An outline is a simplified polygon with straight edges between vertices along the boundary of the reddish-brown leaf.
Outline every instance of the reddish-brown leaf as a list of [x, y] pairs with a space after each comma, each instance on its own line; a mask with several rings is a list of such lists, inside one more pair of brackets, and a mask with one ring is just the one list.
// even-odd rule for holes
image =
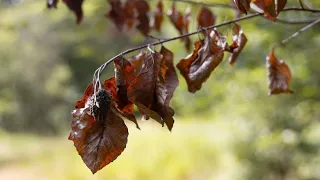
[[114, 114], [110, 107], [111, 99], [109, 90], [100, 90], [97, 96], [97, 103], [93, 105], [93, 97], [88, 95], [92, 94], [92, 84], [90, 84], [86, 91], [84, 96], [87, 99], [84, 107], [75, 108], [75, 109], [72, 113], [73, 118], [71, 124], [72, 130], [68, 138], [73, 141], [78, 152], [89, 169], [94, 173], [101, 169], [108, 164], [116, 159], [122, 152], [125, 149], [127, 142], [128, 131], [126, 126], [121, 118]]
[[135, 0], [135, 6], [138, 14], [137, 18], [138, 22], [138, 25], [136, 27], [142, 34], [147, 35], [148, 35], [151, 29], [150, 26], [148, 14], [150, 10], [148, 3], [144, 0]]
[[177, 67], [180, 71], [180, 72], [186, 80], [188, 87], [189, 92], [195, 93], [196, 91], [200, 90], [203, 82], [205, 82], [210, 75], [213, 70], [219, 65], [222, 60], [224, 55], [223, 51], [225, 47], [226, 43], [225, 44], [225, 39], [220, 37], [217, 31], [212, 31], [210, 34], [206, 36], [204, 42], [199, 41], [194, 44], [194, 49], [193, 53], [189, 55], [185, 58], [180, 61], [177, 65]]
[[120, 31], [123, 29], [123, 26], [126, 20], [126, 12], [122, 6], [122, 4], [120, 0], [108, 0], [109, 3], [111, 7], [111, 9], [105, 16], [111, 19]]
[[127, 91], [129, 101], [130, 101], [135, 104], [142, 113], [154, 119], [158, 122], [163, 125], [163, 121], [158, 113], [153, 110], [152, 109], [153, 105], [156, 104], [156, 99], [155, 95], [156, 83], [157, 79], [160, 69], [160, 65], [162, 57], [162, 55], [156, 52], [149, 55], [144, 59], [144, 62], [140, 72], [137, 76], [130, 84], [128, 88], [128, 93]]
[[254, 3], [260, 8], [264, 11], [264, 15], [269, 19], [273, 21], [276, 21], [276, 17], [277, 17], [281, 10], [283, 10], [287, 2], [287, 0], [253, 0]]
[[243, 32], [242, 28], [237, 24], [235, 23], [233, 28], [233, 32], [232, 36], [233, 44], [231, 45], [232, 53], [228, 60], [231, 65], [233, 65], [236, 61], [237, 57], [238, 57], [242, 50], [245, 46], [248, 40]]
[[83, 16], [82, 6], [83, 0], [63, 0], [63, 2], [67, 5], [69, 9], [73, 11], [75, 13], [76, 17], [77, 18], [76, 23], [79, 24], [82, 22]]
[[199, 27], [206, 27], [211, 26], [215, 24], [216, 17], [214, 15], [211, 11], [211, 10], [205, 7], [203, 7], [199, 13], [198, 16], [197, 20], [198, 20]]
[[124, 8], [125, 18], [126, 26], [129, 28], [127, 29], [131, 29], [134, 24], [136, 16], [135, 18], [135, 1], [131, 0], [127, 0], [129, 1], [126, 1]]
[[94, 92], [93, 85], [91, 82], [86, 89], [84, 93], [84, 95], [81, 100], [77, 101], [75, 105], [76, 110], [77, 109], [82, 108], [84, 108], [86, 103], [88, 100], [88, 98], [92, 96]]
[[163, 20], [163, 4], [161, 0], [160, 0], [157, 5], [157, 7], [154, 13], [154, 18], [153, 27], [158, 31], [162, 30], [161, 29], [161, 27]]
[[247, 14], [247, 13], [250, 9], [250, 4], [251, 0], [233, 0], [234, 4], [235, 4], [239, 11], [244, 13]]
[[[176, 71], [174, 67], [173, 57], [173, 53], [167, 49], [163, 46], [162, 47], [159, 53], [163, 55], [162, 61], [160, 66], [160, 70], [161, 71], [165, 73], [158, 77], [156, 87], [156, 93], [157, 101], [156, 110], [160, 115], [170, 131], [172, 130], [174, 119], [173, 120], [174, 111], [169, 105], [171, 99], [176, 88], [179, 84], [179, 83]], [[160, 77], [163, 76], [165, 77]]]
[[[170, 20], [181, 35], [183, 35], [188, 33], [188, 29], [190, 18], [190, 9], [188, 8], [186, 9], [185, 16], [183, 16], [181, 12], [177, 11], [175, 3], [173, 3], [171, 8], [168, 12], [168, 17], [169, 15]], [[185, 42], [185, 46], [188, 52], [190, 49], [191, 42], [189, 37], [185, 37], [181, 39]]]
[[127, 60], [129, 61], [133, 68], [133, 73], [135, 76], [134, 75], [129, 81], [130, 83], [133, 79], [132, 78], [135, 78], [136, 75], [138, 75], [138, 74], [141, 70], [141, 68], [144, 62], [146, 56], [146, 52], [142, 50], [140, 53], [135, 56], [129, 57]]
[[58, 0], [47, 0], [47, 8], [57, 8], [57, 3], [60, 1]]
[[266, 58], [266, 64], [268, 73], [269, 85], [269, 95], [283, 93], [292, 93], [294, 92], [289, 89], [288, 88], [292, 76], [289, 68], [283, 60], [279, 61], [275, 55], [274, 54], [274, 48], [270, 53]]
[[114, 90], [114, 96], [118, 97], [115, 99], [116, 104], [116, 108], [122, 116], [123, 116], [135, 123], [137, 128], [140, 129], [138, 124], [134, 115], [134, 107], [133, 103], [128, 100], [127, 91], [127, 89], [132, 81], [136, 78], [137, 73], [134, 71], [134, 67], [131, 65], [129, 61], [122, 57], [120, 57], [114, 60], [115, 68], [115, 81], [113, 82], [109, 82], [108, 85], [105, 81], [105, 87], [110, 86], [108, 87]]

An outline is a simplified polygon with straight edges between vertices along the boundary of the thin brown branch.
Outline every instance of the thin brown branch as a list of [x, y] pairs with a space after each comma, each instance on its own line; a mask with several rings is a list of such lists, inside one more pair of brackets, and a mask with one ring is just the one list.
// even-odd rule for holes
[[281, 41], [282, 46], [284, 44], [285, 44], [291, 40], [295, 38], [303, 32], [304, 32], [317, 24], [320, 23], [320, 18], [311, 23], [306, 26], [305, 26], [293, 34], [287, 38]]
[[301, 20], [291, 20], [281, 19], [277, 18], [277, 22], [285, 24], [308, 24], [313, 22], [319, 18], [312, 18]]
[[236, 7], [228, 4], [214, 3], [210, 3], [200, 2], [189, 0], [168, 0], [166, 1], [178, 2], [190, 4], [195, 5], [207, 6], [219, 8], [237, 9]]
[[300, 7], [300, 8], [304, 9], [304, 6], [302, 0], [298, 0]]
[[[158, 45], [168, 42], [176, 40], [197, 34], [201, 32], [204, 32], [210, 29], [212, 29], [231, 24], [241, 21], [264, 15], [263, 13], [254, 13], [249, 15], [224, 22], [220, 24], [210, 26], [201, 28], [197, 31], [167, 39], [161, 40], [157, 42], [152, 43], [140, 46], [135, 48], [129, 49], [117, 55], [110, 59], [99, 67], [95, 72], [94, 75], [93, 82], [97, 83], [99, 83], [94, 85], [97, 86], [95, 85], [101, 86], [100, 80], [100, 76], [103, 71], [107, 65], [108, 66], [111, 63], [116, 59], [122, 56], [130, 53], [135, 51]], [[300, 33], [313, 26], [316, 21], [317, 24], [319, 20], [320, 22], [320, 18], [314, 22], [306, 26], [296, 33], [291, 37], [285, 40], [284, 39], [285, 43], [290, 40], [297, 36]], [[320, 10], [312, 9], [292, 8], [287, 8], [281, 11], [284, 11], [282, 12], [292, 11], [296, 11], [315, 12], [320, 12]]]

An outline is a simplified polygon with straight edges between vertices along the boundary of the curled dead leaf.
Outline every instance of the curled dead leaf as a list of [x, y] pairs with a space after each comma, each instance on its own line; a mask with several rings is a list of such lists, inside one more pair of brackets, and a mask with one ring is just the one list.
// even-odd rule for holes
[[288, 89], [289, 84], [292, 77], [292, 75], [289, 68], [283, 60], [279, 61], [275, 55], [274, 54], [274, 47], [272, 50], [266, 58], [266, 65], [268, 73], [269, 85], [269, 95], [283, 93], [292, 93], [294, 92], [289, 89]]
[[76, 23], [79, 24], [82, 22], [83, 17], [83, 13], [82, 6], [83, 0], [63, 0], [63, 2], [67, 5], [69, 9], [73, 11], [76, 16]]
[[135, 6], [138, 14], [137, 18], [138, 22], [138, 25], [136, 27], [142, 34], [147, 35], [148, 35], [151, 29], [150, 26], [149, 18], [148, 14], [150, 10], [150, 8], [148, 4], [145, 0], [135, 0]]
[[206, 36], [204, 42], [198, 41], [194, 44], [194, 49], [193, 53], [189, 55], [185, 58], [180, 61], [177, 65], [177, 67], [182, 75], [186, 80], [188, 87], [189, 92], [195, 93], [196, 91], [200, 90], [202, 85], [207, 79], [210, 75], [213, 70], [219, 65], [222, 60], [224, 55], [223, 51], [226, 44], [225, 39], [220, 36], [217, 31], [213, 30], [210, 34]]
[[253, 0], [253, 3], [258, 6], [258, 7], [264, 11], [264, 16], [273, 21], [276, 21], [276, 18], [279, 14], [284, 8], [287, 2], [287, 0]]
[[247, 14], [250, 9], [250, 4], [251, 0], [233, 0], [233, 1], [235, 5], [238, 9], [239, 11], [244, 13]]
[[169, 105], [170, 101], [172, 98], [175, 90], [179, 84], [179, 83], [173, 60], [174, 57], [172, 52], [163, 46], [161, 47], [160, 53], [163, 57], [161, 62], [160, 69], [162, 69], [164, 73], [160, 75], [157, 79], [156, 89], [157, 105], [157, 110], [170, 131], [171, 131], [174, 123], [173, 115], [174, 117], [174, 111]]
[[130, 84], [128, 88], [128, 97], [129, 101], [133, 103], [138, 107], [139, 111], [148, 116], [149, 116], [158, 122], [163, 125], [163, 121], [160, 115], [152, 109], [153, 105], [156, 103], [156, 99], [154, 94], [156, 87], [156, 82], [160, 69], [160, 65], [162, 57], [163, 56], [159, 53], [156, 52], [149, 55], [148, 54], [145, 58], [140, 72], [136, 77]]
[[154, 19], [153, 24], [152, 26], [158, 31], [162, 30], [161, 29], [161, 26], [163, 22], [163, 4], [161, 0], [157, 3], [156, 11], [155, 9], [154, 15]]
[[106, 14], [104, 15], [107, 17], [111, 19], [120, 31], [123, 29], [123, 26], [126, 20], [126, 13], [123, 12], [126, 12], [122, 6], [122, 4], [120, 0], [108, 0], [109, 3], [111, 7], [110, 11]]
[[199, 27], [207, 27], [211, 26], [215, 24], [216, 17], [214, 15], [211, 11], [211, 10], [205, 7], [203, 7], [200, 11], [198, 15], [197, 22], [198, 20]]
[[232, 65], [236, 62], [237, 58], [245, 46], [248, 40], [243, 32], [242, 28], [237, 24], [234, 24], [232, 36], [233, 43], [230, 48], [231, 50], [232, 48], [232, 53], [228, 60], [231, 65]]
[[[191, 12], [190, 14], [191, 9], [189, 8], [187, 8], [184, 17], [181, 12], [177, 11], [175, 3], [173, 3], [171, 8], [168, 12], [167, 14], [168, 14], [170, 20], [178, 31], [179, 31], [180, 35], [183, 35], [188, 33], [188, 29], [189, 23], [191, 16]], [[185, 44], [186, 50], [189, 51], [190, 49], [191, 42], [189, 37], [188, 36], [181, 39], [185, 42]]]

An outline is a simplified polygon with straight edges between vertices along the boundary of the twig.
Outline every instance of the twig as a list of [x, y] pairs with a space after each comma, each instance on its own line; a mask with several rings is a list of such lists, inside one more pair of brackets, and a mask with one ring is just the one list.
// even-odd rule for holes
[[190, 4], [196, 5], [207, 6], [221, 8], [238, 9], [236, 7], [228, 4], [212, 3], [199, 2], [190, 0], [168, 0], [166, 1], [178, 2]]
[[299, 3], [301, 8], [304, 9], [304, 6], [302, 0], [298, 0]]
[[289, 20], [281, 19], [277, 18], [277, 22], [285, 24], [308, 24], [313, 22], [319, 18], [312, 18], [301, 20]]
[[[122, 56], [138, 50], [139, 50], [152, 46], [154, 46], [162, 44], [179, 39], [197, 34], [200, 32], [202, 32], [219, 27], [231, 24], [237, 22], [245, 20], [264, 15], [263, 13], [254, 13], [249, 15], [224, 22], [220, 24], [200, 28], [199, 30], [186, 34], [167, 39], [161, 40], [160, 41], [144, 45], [134, 48], [126, 50], [110, 59], [99, 67], [94, 73], [93, 79], [94, 85], [94, 93], [96, 93], [99, 88], [100, 86], [101, 88], [100, 76], [103, 71], [107, 65], [108, 66], [111, 63], [116, 59]], [[296, 11], [315, 12], [320, 12], [320, 10], [314, 9], [291, 8], [290, 8], [286, 8], [281, 11]], [[315, 22], [318, 23], [319, 20], [320, 22], [320, 18], [318, 20], [309, 25], [303, 28], [304, 29], [303, 31], [313, 26]], [[291, 37], [289, 40], [292, 39]]]
[[320, 18], [311, 23], [306, 26], [305, 26], [298, 31], [293, 34], [287, 38], [281, 41], [281, 43], [282, 45], [297, 37], [299, 34], [309, 29], [315, 25], [320, 22]]

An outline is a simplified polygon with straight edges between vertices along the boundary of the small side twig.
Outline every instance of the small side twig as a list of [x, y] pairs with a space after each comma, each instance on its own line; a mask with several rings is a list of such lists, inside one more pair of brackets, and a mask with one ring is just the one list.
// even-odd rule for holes
[[287, 38], [281, 41], [282, 46], [284, 44], [285, 44], [291, 40], [295, 38], [301, 33], [309, 29], [314, 26], [320, 22], [320, 18], [311, 23], [306, 26], [305, 26], [293, 34]]
[[304, 9], [304, 6], [302, 0], [298, 0], [299, 4], [302, 9]]
[[200, 2], [189, 0], [166, 0], [169, 1], [178, 2], [190, 4], [195, 5], [207, 6], [219, 8], [225, 8], [237, 10], [235, 9], [238, 9], [234, 6], [228, 4], [212, 3], [204, 2]]

